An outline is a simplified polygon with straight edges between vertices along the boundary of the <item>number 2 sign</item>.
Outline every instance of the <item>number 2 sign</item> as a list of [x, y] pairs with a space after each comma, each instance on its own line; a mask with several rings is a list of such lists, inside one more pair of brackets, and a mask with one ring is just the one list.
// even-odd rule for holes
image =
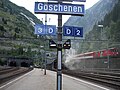
[[83, 37], [83, 27], [75, 27], [73, 28], [74, 32], [74, 36], [77, 37]]

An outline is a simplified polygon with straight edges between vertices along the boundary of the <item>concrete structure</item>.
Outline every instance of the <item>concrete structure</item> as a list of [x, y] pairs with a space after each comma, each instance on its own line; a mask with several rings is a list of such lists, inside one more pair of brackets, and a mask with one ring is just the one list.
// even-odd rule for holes
[[[43, 72], [44, 71], [42, 71], [39, 69], [34, 69], [34, 70], [10, 82], [2, 86], [0, 86], [0, 90], [56, 90], [56, 72], [50, 71], [47, 70], [47, 74], [45, 76]], [[98, 85], [94, 83], [89, 82], [79, 79], [71, 77], [67, 75], [64, 75], [63, 73], [63, 85], [62, 90], [112, 90], [114, 89], [109, 89], [109, 88]]]
[[33, 60], [31, 58], [27, 58], [15, 57], [8, 57], [7, 60], [7, 64], [11, 66], [17, 66], [30, 67], [28, 66], [33, 65]]

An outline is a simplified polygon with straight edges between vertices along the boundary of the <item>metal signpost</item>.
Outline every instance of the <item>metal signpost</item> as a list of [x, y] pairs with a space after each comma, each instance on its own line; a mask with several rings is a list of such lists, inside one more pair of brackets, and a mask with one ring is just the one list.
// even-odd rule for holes
[[[78, 5], [80, 4], [61, 3], [64, 1], [68, 1], [72, 2], [73, 1], [84, 2], [87, 0], [47, 0], [50, 1], [58, 1], [56, 2], [35, 2], [35, 7], [34, 12], [37, 14], [57, 14], [58, 16], [58, 25], [57, 40], [58, 41], [57, 44], [53, 41], [51, 41], [50, 39], [49, 44], [52, 49], [53, 46], [53, 48], [57, 47], [57, 58], [58, 56], [57, 65], [57, 90], [62, 90], [62, 51], [63, 47], [65, 49], [70, 49], [71, 45], [71, 41], [69, 38], [63, 45], [62, 42], [62, 15], [73, 15], [84, 16], [85, 10], [84, 5], [82, 4]], [[83, 37], [83, 28], [81, 27], [76, 27], [66, 26], [68, 27], [63, 27], [64, 31], [65, 32], [63, 32], [65, 36]], [[35, 29], [36, 30], [35, 34], [41, 34], [45, 35], [46, 34], [44, 30], [43, 32], [43, 26], [39, 26], [41, 27], [39, 29], [37, 25]], [[53, 31], [53, 29], [50, 29], [50, 31]]]
[[[58, 38], [57, 49], [57, 59], [58, 57], [57, 64], [57, 90], [62, 90], [62, 71], [61, 73], [62, 67], [62, 14], [58, 14], [58, 33], [57, 40]], [[58, 0], [58, 3], [62, 3], [61, 0]]]
[[[47, 14], [45, 14], [45, 30], [43, 31], [47, 31]], [[45, 58], [44, 56], [45, 61], [44, 74], [45, 76], [46, 74], [46, 51], [45, 49]], [[46, 50], [46, 48], [46, 37], [45, 35], [45, 40], [44, 44]]]

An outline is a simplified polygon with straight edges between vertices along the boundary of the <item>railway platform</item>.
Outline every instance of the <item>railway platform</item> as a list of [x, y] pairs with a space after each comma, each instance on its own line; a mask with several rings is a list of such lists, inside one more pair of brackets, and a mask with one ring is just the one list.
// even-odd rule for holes
[[[44, 75], [44, 71], [41, 71], [41, 69], [35, 69], [29, 72], [30, 73], [25, 74], [22, 76], [2, 86], [0, 86], [0, 90], [56, 90], [56, 72], [50, 71], [47, 70], [47, 75]], [[80, 79], [74, 78], [70, 76], [66, 75], [63, 74], [63, 77], [62, 90], [111, 90], [107, 88], [99, 85], [88, 82]]]

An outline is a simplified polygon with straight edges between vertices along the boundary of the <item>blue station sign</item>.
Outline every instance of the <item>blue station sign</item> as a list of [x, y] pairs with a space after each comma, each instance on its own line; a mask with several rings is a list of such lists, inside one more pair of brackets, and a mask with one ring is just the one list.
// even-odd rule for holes
[[70, 36], [79, 37], [83, 37], [83, 27], [79, 27], [69, 26], [63, 26], [63, 36]]
[[[62, 0], [60, 1], [72, 2], [74, 1], [79, 2], [86, 2], [86, 0]], [[50, 1], [59, 1], [57, 0], [47, 0]]]
[[46, 26], [42, 25], [36, 24], [34, 28], [35, 28], [35, 30], [34, 34], [43, 35], [45, 35], [46, 34], [45, 27]]
[[83, 37], [83, 27], [74, 27], [73, 30], [74, 32], [74, 36], [77, 37]]
[[54, 25], [44, 25], [36, 24], [34, 28], [35, 28], [35, 32], [34, 33], [38, 35], [50, 35], [55, 36], [56, 34], [56, 26]]
[[54, 25], [47, 25], [47, 34], [50, 35], [55, 36], [56, 34], [56, 26]]
[[75, 15], [84, 16], [85, 9], [83, 4], [78, 5], [80, 4], [74, 4], [62, 3], [58, 4], [60, 3], [50, 2], [35, 2], [35, 6], [34, 11], [36, 14], [56, 14], [71, 15]]
[[63, 26], [63, 35], [66, 36], [74, 36], [74, 34], [73, 27], [71, 26]]

